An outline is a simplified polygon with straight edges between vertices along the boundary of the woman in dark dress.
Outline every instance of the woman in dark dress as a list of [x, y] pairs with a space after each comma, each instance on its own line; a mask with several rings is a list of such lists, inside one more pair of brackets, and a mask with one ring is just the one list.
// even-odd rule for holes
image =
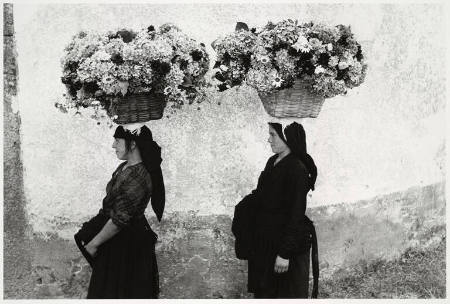
[[281, 125], [277, 123], [269, 123], [269, 142], [275, 155], [269, 158], [265, 167], [259, 178], [257, 188], [250, 194], [253, 198], [254, 203], [252, 221], [251, 251], [248, 260], [248, 291], [254, 293], [255, 298], [308, 298], [310, 255], [310, 246], [304, 241], [307, 227], [305, 218], [306, 202], [306, 197], [309, 190], [314, 190], [314, 186], [317, 175], [317, 169], [312, 158], [306, 153], [306, 142], [304, 128], [295, 122], [286, 127], [284, 131], [286, 138], [283, 134]]
[[115, 130], [113, 147], [118, 158], [125, 161], [120, 164], [113, 174], [106, 188], [106, 195], [99, 213], [89, 221], [83, 224], [82, 228], [75, 236], [76, 243], [92, 267], [92, 271], [87, 298], [157, 298], [159, 293], [159, 280], [155, 249], [157, 236], [150, 227], [144, 215], [145, 210], [151, 197], [151, 206], [160, 222], [165, 204], [165, 192], [162, 172], [160, 166], [161, 160], [161, 149], [153, 140], [151, 131], [145, 126], [131, 132], [120, 126]]

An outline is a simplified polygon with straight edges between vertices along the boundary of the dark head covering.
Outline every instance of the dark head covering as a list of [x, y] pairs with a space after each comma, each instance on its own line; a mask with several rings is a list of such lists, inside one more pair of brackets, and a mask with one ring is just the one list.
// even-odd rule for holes
[[164, 181], [160, 165], [162, 161], [161, 154], [161, 148], [153, 139], [152, 134], [149, 128], [145, 126], [140, 127], [140, 132], [131, 132], [123, 128], [123, 126], [118, 126], [114, 134], [114, 138], [123, 138], [123, 139], [135, 142], [140, 152], [141, 157], [145, 167], [151, 176], [153, 189], [152, 191], [151, 202], [152, 207], [159, 221], [161, 221], [165, 205], [165, 190]]
[[291, 151], [292, 154], [301, 160], [306, 167], [309, 173], [309, 177], [310, 189], [314, 191], [314, 187], [317, 176], [317, 168], [311, 156], [307, 153], [306, 136], [305, 131], [302, 125], [294, 122], [289, 125], [285, 127], [284, 132], [286, 138], [286, 142]]
[[268, 124], [276, 131], [278, 135], [282, 140], [283, 142], [287, 144], [287, 142], [283, 133], [282, 126], [280, 123], [269, 122]]

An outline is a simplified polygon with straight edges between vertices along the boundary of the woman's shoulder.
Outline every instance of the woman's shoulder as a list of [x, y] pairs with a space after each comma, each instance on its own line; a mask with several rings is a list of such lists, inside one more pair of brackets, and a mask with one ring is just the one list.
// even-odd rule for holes
[[266, 163], [266, 167], [270, 164], [272, 164], [273, 165], [278, 155], [277, 154], [273, 154], [273, 155], [269, 157]]
[[113, 173], [114, 174], [121, 172], [122, 169], [126, 163], [126, 161], [124, 161], [120, 163], [117, 167]]
[[292, 154], [290, 154], [286, 157], [288, 157], [287, 162], [286, 161], [287, 166], [295, 172], [305, 173], [309, 172], [308, 171], [304, 163], [297, 157]]
[[[139, 163], [131, 166], [126, 167], [125, 169], [121, 169], [120, 176], [119, 174], [121, 182], [125, 183], [134, 181], [139, 182], [143, 181], [149, 183], [151, 183], [150, 175], [142, 162]], [[119, 168], [123, 168], [123, 165], [122, 167]]]
[[265, 165], [264, 168], [263, 172], [264, 171], [265, 171], [269, 170], [274, 167], [275, 159], [276, 161], [277, 154], [275, 154], [268, 158], [268, 160], [267, 160]]

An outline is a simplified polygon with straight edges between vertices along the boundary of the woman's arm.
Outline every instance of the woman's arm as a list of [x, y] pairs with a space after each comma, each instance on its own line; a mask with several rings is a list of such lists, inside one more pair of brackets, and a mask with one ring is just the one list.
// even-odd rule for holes
[[307, 172], [302, 166], [298, 165], [299, 166], [293, 166], [292, 170], [290, 174], [290, 178], [292, 181], [291, 188], [289, 192], [292, 197], [290, 198], [292, 201], [291, 209], [289, 211], [289, 216], [282, 237], [277, 257], [275, 261], [274, 270], [277, 273], [283, 273], [289, 270], [289, 259], [298, 248], [299, 244], [297, 244], [297, 236], [301, 231], [300, 224], [304, 216], [306, 209], [306, 197], [305, 192], [307, 192]]
[[84, 248], [94, 257], [99, 246], [107, 241], [117, 234], [122, 228], [128, 226], [133, 217], [138, 213], [143, 212], [148, 202], [145, 200], [146, 194], [150, 189], [146, 188], [141, 175], [136, 170], [129, 170], [127, 175], [122, 177], [124, 180], [121, 184], [117, 195], [114, 197], [112, 207], [109, 214], [110, 218], [102, 229]]
[[119, 232], [121, 228], [114, 224], [111, 219], [109, 219], [102, 229], [85, 247], [85, 248], [93, 258], [96, 254], [98, 247], [105, 242], [110, 239]]
[[302, 225], [306, 209], [306, 194], [309, 190], [306, 169], [300, 164], [292, 167], [291, 176], [290, 177], [292, 181], [290, 192], [291, 197], [288, 199], [292, 200], [291, 208], [289, 211], [289, 216], [285, 227], [283, 233], [279, 249], [279, 257], [285, 259], [289, 259], [298, 249], [301, 244], [298, 244], [299, 234], [302, 233]]
[[260, 191], [262, 185], [264, 181], [264, 179], [267, 174], [266, 172], [268, 171], [269, 167], [272, 167], [275, 159], [277, 155], [272, 155], [267, 161], [263, 171], [261, 171], [260, 175], [259, 175], [256, 188], [253, 190], [251, 192], [248, 196], [253, 198], [257, 197]]

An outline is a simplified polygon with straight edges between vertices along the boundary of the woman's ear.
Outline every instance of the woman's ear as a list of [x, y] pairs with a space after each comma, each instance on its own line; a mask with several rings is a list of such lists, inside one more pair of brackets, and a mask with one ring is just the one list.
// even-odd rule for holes
[[130, 144], [131, 151], [132, 149], [133, 151], [136, 147], [136, 143], [133, 139]]

